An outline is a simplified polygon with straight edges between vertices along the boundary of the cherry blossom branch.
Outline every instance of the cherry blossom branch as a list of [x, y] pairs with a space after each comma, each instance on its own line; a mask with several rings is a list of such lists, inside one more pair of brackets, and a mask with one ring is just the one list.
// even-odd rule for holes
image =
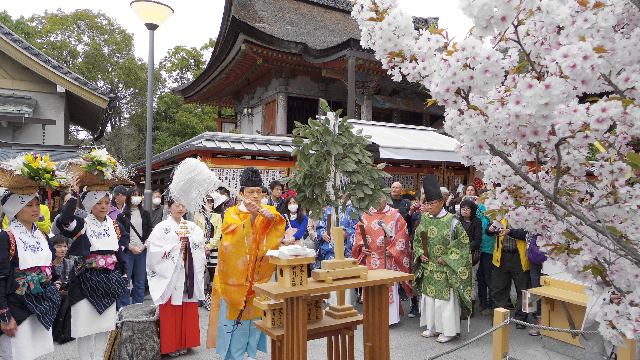
[[613, 92], [621, 97], [625, 98], [626, 96], [623, 90], [622, 90], [611, 80], [610, 76], [607, 75], [601, 72], [600, 76], [613, 90]]
[[586, 217], [586, 216], [564, 202], [554, 200], [554, 196], [546, 190], [538, 183], [525, 174], [522, 169], [510, 160], [507, 154], [497, 148], [492, 143], [487, 143], [491, 154], [498, 157], [504, 161], [514, 172], [518, 176], [537, 191], [544, 197], [550, 200], [556, 205], [566, 212], [582, 222], [586, 226], [590, 228], [599, 234], [607, 238], [624, 250], [627, 258], [636, 266], [640, 266], [640, 253], [632, 247], [621, 237], [611, 234], [609, 230]]
[[[568, 141], [572, 136], [566, 136], [559, 139], [554, 146], [556, 152], [557, 162], [555, 168], [556, 173], [555, 176], [553, 190], [553, 197], [552, 201], [557, 202], [558, 195], [559, 191], [559, 183], [562, 176], [562, 155], [560, 147]], [[555, 127], [554, 130], [555, 133]]]
[[543, 80], [544, 76], [540, 70], [538, 70], [534, 62], [530, 56], [530, 52], [526, 51], [526, 50], [521, 40], [518, 28], [519, 28], [520, 25], [516, 22], [512, 24], [514, 28], [514, 32], [516, 37], [516, 39], [510, 39], [513, 41], [517, 44], [525, 56], [527, 61], [531, 67], [531, 70], [536, 73], [539, 79], [539, 80]]

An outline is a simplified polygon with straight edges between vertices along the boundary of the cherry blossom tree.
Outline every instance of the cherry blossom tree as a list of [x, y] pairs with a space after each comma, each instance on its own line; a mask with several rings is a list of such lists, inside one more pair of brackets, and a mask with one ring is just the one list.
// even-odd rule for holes
[[640, 213], [639, 156], [636, 152], [640, 130], [640, 12], [635, 0], [460, 0], [460, 7], [475, 25], [464, 39], [452, 39], [444, 28], [415, 29], [410, 15], [400, 11], [396, 0], [357, 0], [351, 13], [360, 26], [362, 47], [371, 49], [394, 80], [416, 82], [429, 89], [428, 105], [439, 104], [446, 107], [445, 130], [461, 142], [460, 150], [465, 162], [483, 171], [485, 183], [498, 185], [485, 204], [498, 216], [506, 216], [513, 227], [522, 227], [540, 235], [552, 258], [565, 266], [572, 275], [587, 284], [591, 295], [613, 290], [622, 296], [620, 303], [605, 304], [598, 316], [601, 334], [617, 343], [625, 336], [638, 339], [640, 332]]

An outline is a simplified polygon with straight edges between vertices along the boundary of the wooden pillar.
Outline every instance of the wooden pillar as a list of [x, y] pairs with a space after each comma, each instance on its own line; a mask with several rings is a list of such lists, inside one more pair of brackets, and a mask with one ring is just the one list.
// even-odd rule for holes
[[617, 347], [617, 360], [636, 360], [637, 349], [637, 345], [635, 339], [625, 339], [625, 343], [622, 345]]
[[340, 331], [340, 341], [341, 359], [343, 360], [347, 360], [347, 350], [348, 352], [347, 345], [347, 333], [344, 329]]
[[364, 310], [363, 319], [363, 324], [364, 360], [390, 360], [389, 337], [389, 300], [388, 285], [376, 285], [378, 286], [367, 287], [363, 289]]
[[361, 119], [367, 121], [371, 121], [374, 119], [372, 118], [373, 106], [372, 95], [370, 94], [365, 93], [364, 95], [364, 99], [361, 112]]
[[347, 57], [347, 76], [348, 82], [347, 115], [348, 119], [354, 119], [356, 114], [356, 57], [351, 55]]
[[327, 359], [330, 360], [334, 360], [333, 351], [333, 338], [330, 334], [328, 337], [327, 335]]
[[301, 297], [287, 298], [284, 302], [284, 308], [285, 314], [284, 321], [283, 358], [287, 360], [307, 359], [307, 297], [302, 295]]
[[355, 360], [355, 356], [354, 339], [354, 332], [352, 328], [350, 331], [349, 329], [348, 346], [348, 360]]
[[276, 96], [276, 134], [282, 135], [287, 133], [287, 97], [286, 93], [278, 93]]
[[[493, 333], [493, 343], [492, 360], [502, 360], [508, 355], [509, 351], [509, 326], [504, 326]], [[495, 308], [494, 311], [493, 326], [497, 326], [508, 318], [510, 314], [509, 310], [501, 308]]]
[[272, 338], [271, 341], [271, 359], [274, 360], [282, 360], [283, 358], [282, 347], [282, 343]]
[[401, 114], [400, 110], [394, 109], [392, 111], [392, 122], [395, 124], [400, 124], [401, 122]]

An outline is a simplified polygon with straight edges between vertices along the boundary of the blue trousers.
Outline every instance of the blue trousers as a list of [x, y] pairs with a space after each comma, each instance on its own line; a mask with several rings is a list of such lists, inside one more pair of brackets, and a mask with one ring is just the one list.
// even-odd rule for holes
[[216, 347], [216, 351], [223, 360], [243, 360], [245, 353], [252, 358], [256, 358], [257, 351], [267, 352], [266, 335], [259, 330], [251, 320], [243, 320], [237, 327], [234, 320], [228, 320], [226, 316], [227, 312], [227, 306], [225, 301], [220, 299], [220, 312], [218, 326], [218, 334]]
[[127, 271], [127, 275], [130, 282], [129, 288], [125, 290], [124, 294], [117, 300], [116, 304], [118, 309], [131, 304], [143, 303], [145, 292], [146, 270], [146, 250], [136, 256], [128, 250], [125, 255]]

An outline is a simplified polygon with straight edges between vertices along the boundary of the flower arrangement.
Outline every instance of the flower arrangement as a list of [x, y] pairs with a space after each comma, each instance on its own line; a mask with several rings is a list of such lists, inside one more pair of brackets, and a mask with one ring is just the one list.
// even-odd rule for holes
[[35, 182], [41, 186], [51, 188], [56, 188], [60, 186], [61, 177], [56, 174], [56, 164], [51, 160], [49, 155], [43, 155], [35, 153], [25, 153], [22, 157], [18, 157], [8, 162], [9, 168], [17, 175], [21, 175]]
[[89, 152], [81, 156], [81, 168], [85, 171], [99, 177], [103, 180], [110, 180], [115, 177], [118, 166], [117, 161], [108, 153], [106, 149], [94, 149]]

